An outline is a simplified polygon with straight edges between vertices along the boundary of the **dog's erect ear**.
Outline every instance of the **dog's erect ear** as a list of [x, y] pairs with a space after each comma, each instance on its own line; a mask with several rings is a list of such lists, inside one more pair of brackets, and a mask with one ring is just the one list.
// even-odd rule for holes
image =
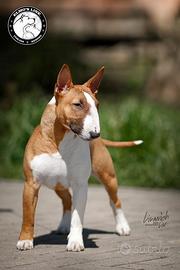
[[103, 76], [104, 72], [104, 66], [102, 66], [96, 73], [96, 74], [87, 81], [84, 85], [88, 87], [93, 92], [91, 93], [96, 94], [98, 91], [99, 86]]
[[55, 85], [55, 96], [60, 94], [60, 93], [64, 92], [69, 89], [69, 88], [73, 86], [71, 74], [69, 67], [67, 64], [64, 64], [61, 69], [58, 75], [56, 84]]

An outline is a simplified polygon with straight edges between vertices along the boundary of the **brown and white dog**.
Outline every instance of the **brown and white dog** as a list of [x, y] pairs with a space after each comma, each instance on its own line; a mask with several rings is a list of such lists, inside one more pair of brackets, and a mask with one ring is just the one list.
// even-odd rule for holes
[[[127, 235], [131, 232], [128, 223], [123, 213], [120, 200], [117, 195], [118, 185], [111, 157], [105, 146], [123, 147], [137, 145], [143, 141], [123, 142], [113, 142], [106, 140], [100, 139], [100, 128], [98, 112], [98, 102], [96, 98], [97, 91], [104, 72], [104, 66], [90, 79], [84, 85], [73, 85], [70, 71], [68, 65], [63, 65], [59, 73], [55, 87], [54, 96], [47, 105], [41, 119], [40, 125], [36, 127], [26, 146], [24, 158], [24, 168], [25, 180], [23, 196], [23, 218], [22, 227], [17, 246], [18, 250], [27, 250], [33, 248], [34, 222], [35, 210], [38, 198], [38, 192], [41, 185], [43, 184], [54, 190], [58, 196], [62, 199], [63, 207], [63, 216], [57, 231], [64, 233], [69, 233], [68, 238], [67, 251], [79, 251], [84, 250], [84, 246], [82, 234], [83, 224], [83, 219], [87, 197], [88, 179], [92, 173], [103, 183], [110, 197], [110, 203], [115, 217], [116, 225], [116, 232], [120, 235]], [[73, 197], [71, 201], [71, 196], [68, 187], [72, 187]]]

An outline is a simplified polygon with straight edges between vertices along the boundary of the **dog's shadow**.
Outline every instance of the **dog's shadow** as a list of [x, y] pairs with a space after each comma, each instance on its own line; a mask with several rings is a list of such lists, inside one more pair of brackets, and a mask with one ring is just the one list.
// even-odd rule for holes
[[[43, 235], [35, 237], [34, 240], [34, 244], [35, 246], [40, 245], [66, 245], [67, 243], [67, 234], [60, 234], [55, 231], [53, 231], [48, 234]], [[96, 239], [97, 241], [98, 237], [88, 237], [92, 234], [115, 234], [115, 232], [101, 230], [85, 228], [83, 230], [83, 236], [85, 248], [98, 248], [95, 241]]]

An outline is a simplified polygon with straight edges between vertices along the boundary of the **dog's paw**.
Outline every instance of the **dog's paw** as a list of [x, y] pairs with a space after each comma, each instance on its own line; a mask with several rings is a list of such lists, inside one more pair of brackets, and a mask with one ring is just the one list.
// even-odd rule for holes
[[29, 250], [33, 248], [33, 240], [20, 240], [18, 241], [16, 246], [18, 250]]
[[71, 211], [66, 211], [63, 216], [59, 226], [58, 227], [56, 231], [56, 233], [66, 234], [69, 233], [70, 229], [71, 217]]
[[117, 211], [116, 222], [116, 232], [120, 235], [129, 235], [131, 230], [130, 229], [129, 225], [125, 217], [122, 209], [118, 209]]
[[82, 234], [73, 234], [71, 233], [68, 237], [68, 243], [66, 249], [68, 251], [72, 251], [77, 252], [82, 251], [84, 250], [84, 246], [82, 236]]
[[72, 241], [69, 243], [68, 241], [68, 244], [66, 248], [67, 251], [70, 251], [79, 252], [84, 250], [84, 244], [83, 243], [76, 240]]
[[120, 235], [127, 235], [125, 236], [130, 235], [130, 231], [131, 231], [129, 226], [128, 223], [120, 223], [122, 224], [117, 224], [116, 227], [116, 232]]

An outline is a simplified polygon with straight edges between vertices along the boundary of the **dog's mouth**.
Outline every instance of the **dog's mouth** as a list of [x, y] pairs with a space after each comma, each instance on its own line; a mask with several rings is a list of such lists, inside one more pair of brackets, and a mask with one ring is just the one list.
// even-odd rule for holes
[[82, 139], [86, 141], [90, 141], [92, 139], [89, 137], [85, 137], [81, 134], [81, 130], [80, 129], [76, 129], [70, 126], [71, 131], [76, 135], [80, 137]]
[[79, 136], [82, 139], [86, 141], [90, 141], [99, 137], [100, 135], [100, 133], [94, 132], [89, 132], [85, 135], [83, 135], [82, 130], [83, 132], [83, 128], [74, 124], [70, 124], [70, 126], [69, 126], [72, 132]]
[[80, 136], [80, 135], [82, 131], [82, 127], [81, 127], [78, 125], [74, 124], [70, 124], [69, 127], [73, 133], [74, 132], [76, 135]]

